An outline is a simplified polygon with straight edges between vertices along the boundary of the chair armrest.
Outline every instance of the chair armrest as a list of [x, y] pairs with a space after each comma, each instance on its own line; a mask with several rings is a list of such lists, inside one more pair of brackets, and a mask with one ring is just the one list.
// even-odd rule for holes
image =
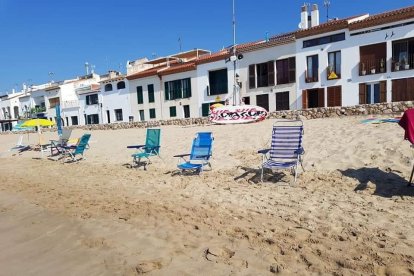
[[256, 153], [262, 154], [266, 154], [271, 150], [269, 149], [263, 149], [261, 150], [260, 150]]
[[144, 146], [143, 149], [150, 149], [150, 150], [154, 149], [158, 149], [161, 147], [159, 146], [149, 146], [151, 147]]
[[180, 157], [178, 158], [182, 157], [189, 156], [192, 154], [183, 154], [179, 155], [175, 155], [172, 157]]
[[296, 149], [295, 153], [301, 155], [303, 155], [305, 151], [303, 150], [305, 149], [301, 148], [297, 150]]
[[127, 148], [133, 148], [138, 149], [146, 146], [144, 145], [130, 145], [132, 146], [127, 146]]
[[62, 148], [67, 150], [70, 149], [75, 149], [78, 147], [76, 146], [72, 145], [74, 146], [62, 146]]

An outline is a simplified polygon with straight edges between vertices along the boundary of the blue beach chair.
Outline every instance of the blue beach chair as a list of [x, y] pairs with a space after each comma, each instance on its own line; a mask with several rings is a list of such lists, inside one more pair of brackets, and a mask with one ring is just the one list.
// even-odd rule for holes
[[[79, 140], [77, 144], [74, 146], [63, 146], [62, 149], [64, 150], [63, 154], [63, 158], [68, 158], [70, 162], [76, 162], [86, 158], [84, 158], [84, 153], [85, 151], [88, 147], [89, 140], [91, 136], [91, 134], [84, 134]], [[76, 155], [77, 157], [78, 155], [82, 156], [78, 159], [76, 159]]]
[[[187, 154], [175, 155], [174, 157], [179, 158], [177, 167], [183, 172], [187, 171], [191, 172], [200, 173], [204, 170], [204, 168], [207, 164], [211, 168], [210, 158], [212, 154], [212, 148], [213, 138], [211, 132], [199, 132], [194, 139], [192, 145], [191, 153]], [[189, 159], [187, 160], [187, 156]]]
[[273, 170], [280, 170], [291, 169], [294, 176], [294, 181], [296, 184], [297, 172], [297, 168], [300, 162], [303, 170], [302, 157], [304, 151], [302, 146], [303, 130], [303, 122], [299, 120], [295, 121], [291, 120], [285, 120], [281, 121], [277, 121], [273, 126], [271, 148], [267, 149], [259, 150], [258, 153], [263, 154], [263, 159], [261, 167], [261, 181], [263, 181], [263, 173], [265, 168]]
[[[131, 148], [136, 149], [139, 151], [133, 154], [132, 153], [133, 160], [133, 164], [139, 166], [143, 163], [144, 167], [144, 170], [146, 170], [146, 166], [150, 164], [151, 164], [150, 157], [153, 156], [159, 156], [160, 150], [160, 129], [147, 129], [145, 145], [139, 145], [127, 146], [127, 148]], [[143, 159], [144, 157], [147, 161], [141, 163], [141, 159]]]

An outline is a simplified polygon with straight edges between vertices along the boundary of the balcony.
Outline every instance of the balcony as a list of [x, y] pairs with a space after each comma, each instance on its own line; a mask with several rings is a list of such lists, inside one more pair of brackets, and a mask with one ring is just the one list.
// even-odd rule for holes
[[62, 108], [77, 108], [81, 107], [79, 105], [79, 101], [75, 100], [71, 100], [73, 101], [63, 101], [62, 104]]
[[335, 72], [335, 70], [333, 70], [331, 66], [328, 66], [326, 70], [327, 73], [326, 78], [327, 76], [327, 80], [331, 80], [340, 79], [341, 77], [341, 73], [339, 72]]
[[318, 82], [318, 77], [317, 73], [318, 71], [317, 69], [313, 71], [315, 73], [311, 74], [308, 74], [308, 72], [306, 69], [305, 74], [305, 82], [307, 83]]
[[400, 59], [396, 58], [393, 57], [391, 72], [402, 71], [407, 70], [414, 69], [414, 54], [410, 54], [408, 57], [408, 59], [405, 58], [405, 56]]
[[359, 65], [359, 75], [362, 76], [367, 75], [378, 74], [383, 73], [387, 71], [386, 66], [386, 62], [385, 58], [382, 58], [378, 59], [369, 59], [361, 60], [360, 64]]

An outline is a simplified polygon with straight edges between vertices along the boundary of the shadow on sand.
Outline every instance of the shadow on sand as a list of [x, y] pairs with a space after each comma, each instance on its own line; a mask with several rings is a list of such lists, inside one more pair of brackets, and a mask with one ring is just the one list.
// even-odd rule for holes
[[[261, 168], [251, 168], [240, 166], [238, 168], [245, 171], [245, 172], [238, 176], [233, 179], [236, 181], [242, 179], [246, 179], [249, 183], [253, 183], [256, 184], [261, 183]], [[270, 170], [265, 169], [264, 172], [263, 182], [281, 183], [285, 183], [289, 184], [289, 182], [283, 181], [281, 180], [287, 175], [282, 171], [280, 171], [272, 173]]]
[[375, 190], [373, 194], [379, 196], [386, 197], [388, 198], [394, 196], [414, 196], [414, 187], [407, 185], [408, 181], [402, 177], [392, 171], [388, 172], [383, 171], [378, 168], [361, 168], [357, 169], [348, 169], [340, 172], [345, 176], [353, 178], [361, 182], [355, 187], [354, 191], [363, 190], [367, 189], [369, 181], [375, 185]]

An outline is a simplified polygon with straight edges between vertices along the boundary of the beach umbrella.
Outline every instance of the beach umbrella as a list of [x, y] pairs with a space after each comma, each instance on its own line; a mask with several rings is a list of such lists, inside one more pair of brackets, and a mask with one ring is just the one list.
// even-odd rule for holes
[[211, 110], [218, 107], [223, 107], [224, 105], [220, 103], [214, 103], [216, 104], [212, 104], [210, 107]]
[[[38, 134], [39, 140], [39, 146], [41, 147], [41, 138], [40, 140], [41, 134], [40, 127], [44, 127], [53, 126], [54, 124], [55, 123], [46, 119], [41, 119], [37, 118], [35, 119], [31, 119], [25, 122], [20, 126], [25, 127], [37, 127]], [[41, 152], [43, 156], [43, 153], [42, 148], [41, 148]]]

